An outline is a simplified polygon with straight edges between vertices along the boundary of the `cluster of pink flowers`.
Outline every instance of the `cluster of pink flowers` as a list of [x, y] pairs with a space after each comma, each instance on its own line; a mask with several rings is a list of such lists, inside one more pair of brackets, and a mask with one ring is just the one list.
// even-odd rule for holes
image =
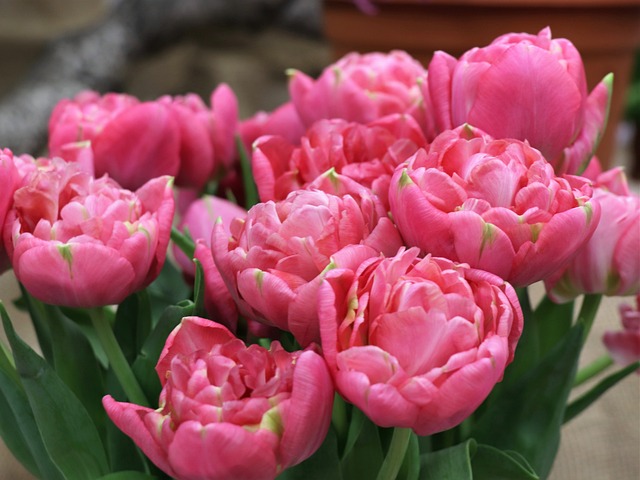
[[[524, 324], [515, 289], [543, 280], [556, 301], [582, 294], [634, 295], [640, 291], [640, 258], [634, 250], [640, 242], [640, 199], [628, 191], [619, 171], [592, 173], [598, 160], [592, 156], [604, 124], [611, 85], [605, 80], [588, 94], [581, 58], [571, 43], [544, 30], [537, 34], [508, 34], [457, 59], [438, 51], [427, 69], [404, 52], [351, 54], [325, 69], [317, 81], [298, 71], [289, 74], [290, 101], [273, 111], [239, 122], [235, 96], [226, 85], [213, 92], [210, 109], [196, 96], [141, 102], [127, 95], [86, 92], [60, 103], [51, 116], [49, 148], [54, 159], [34, 159], [4, 151], [0, 156], [0, 219], [3, 235], [0, 266], [10, 264], [30, 294], [48, 303], [79, 307], [113, 304], [151, 283], [164, 263], [174, 211], [171, 175], [186, 197], [236, 168], [235, 135], [252, 149], [252, 168], [260, 202], [248, 209], [208, 194], [178, 207], [180, 228], [190, 233], [205, 276], [205, 306], [210, 319], [187, 317], [169, 337], [156, 369], [163, 387], [157, 410], [104, 398], [107, 414], [161, 470], [178, 478], [271, 478], [312, 455], [327, 434], [335, 390], [382, 427], [407, 427], [424, 436], [457, 426], [483, 402], [512, 360]], [[243, 321], [250, 339], [290, 332], [303, 350], [287, 353], [275, 339], [269, 350], [234, 337]], [[191, 260], [175, 249], [175, 259], [190, 280], [195, 272]], [[579, 175], [590, 162], [588, 177]]]

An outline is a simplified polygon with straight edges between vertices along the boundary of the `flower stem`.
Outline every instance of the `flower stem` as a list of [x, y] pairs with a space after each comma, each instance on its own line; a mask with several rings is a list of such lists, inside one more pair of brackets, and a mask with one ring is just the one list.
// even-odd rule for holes
[[600, 373], [606, 369], [614, 363], [612, 359], [609, 355], [604, 355], [585, 367], [580, 370], [577, 374], [572, 387], [576, 387], [584, 383]]
[[143, 406], [150, 406], [123, 353], [113, 332], [111, 325], [102, 308], [90, 309], [90, 315], [93, 326], [97, 334], [99, 340], [106, 354], [110, 364], [118, 380], [129, 400], [133, 403]]
[[193, 258], [195, 247], [194, 241], [186, 235], [181, 232], [174, 226], [172, 226], [171, 233], [170, 235], [172, 240], [188, 258]]
[[382, 465], [377, 477], [377, 480], [394, 480], [397, 476], [403, 462], [412, 433], [412, 430], [408, 428], [394, 428], [394, 430], [388, 452]]
[[583, 341], [583, 345], [587, 339], [595, 318], [602, 298], [602, 294], [585, 294], [578, 317], [578, 322], [582, 324], [584, 328]]

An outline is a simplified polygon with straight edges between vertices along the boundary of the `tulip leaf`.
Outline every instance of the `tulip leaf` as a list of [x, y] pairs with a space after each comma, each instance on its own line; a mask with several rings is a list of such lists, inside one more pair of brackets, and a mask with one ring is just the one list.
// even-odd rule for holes
[[93, 478], [98, 478], [108, 472], [108, 465], [103, 446], [97, 431], [83, 405], [48, 364], [17, 336], [8, 318], [3, 316], [3, 326], [13, 352], [15, 363], [37, 426], [48, 455], [65, 477], [70, 480]]
[[525, 459], [521, 455], [516, 452], [510, 451], [503, 451], [487, 445], [479, 444], [471, 463], [473, 475], [473, 480], [539, 480], [539, 478]]
[[181, 272], [169, 261], [165, 261], [163, 268], [157, 278], [147, 287], [147, 291], [151, 299], [153, 326], [155, 325], [165, 308], [190, 298], [190, 289], [185, 282]]
[[288, 469], [278, 476], [278, 480], [322, 480], [329, 479], [342, 480], [342, 475], [340, 469], [340, 461], [338, 455], [338, 446], [337, 437], [334, 430], [330, 428], [328, 433], [319, 449], [309, 458], [299, 464]]
[[568, 333], [536, 366], [522, 375], [520, 379], [503, 388], [483, 412], [473, 427], [471, 436], [480, 442], [505, 450], [512, 449], [524, 456], [538, 474], [543, 478], [547, 476], [557, 453], [566, 404], [577, 367], [578, 359], [582, 345], [583, 329], [581, 324], [577, 324]]
[[564, 424], [574, 418], [587, 408], [610, 388], [640, 368], [640, 362], [634, 362], [634, 363], [608, 376], [602, 380], [590, 390], [575, 400], [567, 406], [564, 416]]
[[252, 172], [251, 160], [239, 135], [236, 135], [236, 147], [239, 155], [243, 181], [245, 197], [245, 207], [248, 211], [253, 206], [259, 202], [259, 196]]
[[115, 319], [114, 328], [114, 333], [128, 362], [131, 363], [135, 360], [151, 330], [152, 321], [151, 314], [151, 305], [149, 296], [146, 290], [142, 290], [131, 295], [124, 300], [118, 307]]
[[167, 339], [169, 335], [185, 316], [189, 316], [193, 314], [194, 307], [193, 302], [187, 301], [180, 305], [170, 306], [166, 308], [155, 327], [149, 335], [143, 345], [138, 356], [132, 366], [133, 371], [146, 397], [151, 400], [159, 398], [161, 388], [159, 380], [155, 371], [155, 367]]
[[106, 414], [101, 404], [105, 389], [103, 379], [103, 373], [94, 355], [91, 345], [78, 326], [68, 318], [62, 314], [59, 308], [44, 304], [50, 326], [53, 353], [54, 367], [56, 373], [84, 406], [91, 417], [98, 431], [103, 435], [106, 422]]
[[380, 437], [380, 433], [378, 427], [362, 413], [359, 409], [354, 406], [352, 410], [352, 421], [356, 421], [358, 414], [363, 417], [359, 435], [348, 453], [344, 455], [341, 464], [342, 473], [344, 479], [361, 478], [376, 478], [384, 459], [384, 451]]
[[204, 273], [202, 265], [200, 261], [194, 258], [195, 269], [196, 268], [194, 287], [194, 310], [193, 315], [202, 317], [206, 317], [206, 313], [204, 304], [205, 290], [205, 286]]
[[538, 331], [538, 349], [540, 356], [544, 355], [554, 347], [566, 334], [570, 330], [572, 322], [574, 309], [574, 303], [573, 301], [562, 304], [553, 303], [546, 294], [533, 312], [533, 317], [536, 328]]
[[464, 442], [445, 449], [420, 455], [420, 480], [473, 480], [471, 463], [471, 459], [475, 452], [477, 447], [475, 440], [471, 439]]
[[420, 451], [419, 447], [418, 436], [413, 433], [410, 438], [405, 457], [397, 478], [407, 480], [418, 480], [420, 472]]
[[140, 472], [134, 471], [118, 471], [120, 472], [111, 473], [107, 475], [101, 477], [97, 480], [142, 480], [157, 479], [157, 477], [155, 476]]
[[51, 344], [51, 338], [49, 326], [44, 309], [44, 304], [34, 299], [27, 291], [22, 284], [19, 284], [22, 293], [22, 297], [26, 303], [38, 342], [41, 351], [45, 359], [51, 364], [53, 363], [53, 350]]

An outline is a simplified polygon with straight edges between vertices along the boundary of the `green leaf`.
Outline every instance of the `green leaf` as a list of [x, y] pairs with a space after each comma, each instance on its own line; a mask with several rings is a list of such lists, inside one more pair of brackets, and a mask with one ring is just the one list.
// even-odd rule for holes
[[[156, 321], [167, 307], [173, 305], [190, 298], [191, 292], [191, 288], [186, 284], [181, 271], [176, 268], [170, 261], [165, 261], [164, 265], [158, 277], [146, 289], [151, 299], [152, 315], [153, 320]], [[154, 321], [153, 326], [156, 326]]]
[[545, 295], [536, 308], [533, 316], [536, 327], [538, 331], [539, 349], [540, 356], [543, 356], [553, 348], [566, 334], [570, 330], [572, 323], [574, 308], [574, 303], [573, 301], [562, 304], [557, 304], [553, 302]]
[[[345, 445], [344, 451], [342, 454], [342, 458], [344, 458], [351, 452], [357, 441], [362, 431], [365, 422], [367, 418], [361, 410], [355, 407], [353, 407], [347, 435], [347, 439]], [[341, 398], [339, 399], [344, 402]]]
[[118, 307], [113, 330], [116, 337], [125, 357], [129, 363], [133, 362], [137, 356], [151, 329], [152, 320], [151, 317], [151, 307], [149, 296], [145, 290], [133, 294], [126, 298]]
[[504, 388], [483, 413], [472, 429], [471, 435], [479, 442], [505, 450], [511, 449], [517, 451], [529, 461], [535, 471], [544, 479], [548, 475], [558, 450], [562, 421], [567, 400], [575, 374], [581, 349], [583, 332], [582, 325], [578, 324], [571, 329], [562, 341], [558, 344], [533, 368], [522, 375], [519, 380]]
[[[0, 435], [8, 448], [19, 462], [32, 473], [38, 477], [50, 479], [61, 479], [62, 475], [57, 468], [51, 461], [44, 446], [25, 392], [19, 377], [9, 357], [4, 345], [0, 344], [0, 387]], [[0, 315], [4, 321], [10, 321], [4, 306], [0, 303]]]
[[[370, 479], [375, 479], [384, 459], [384, 453], [380, 438], [378, 427], [360, 412], [359, 414], [363, 416], [362, 426], [352, 449], [343, 458], [341, 462], [341, 466], [343, 478], [348, 479], [363, 478]], [[352, 411], [354, 417], [358, 415], [359, 410], [354, 406]]]
[[193, 314], [194, 307], [192, 302], [186, 302], [181, 306], [170, 306], [165, 309], [156, 326], [146, 340], [140, 351], [138, 356], [132, 366], [132, 369], [146, 397], [152, 402], [159, 397], [161, 386], [157, 375], [155, 371], [155, 367], [169, 335], [185, 316], [189, 316]]
[[157, 477], [145, 473], [134, 471], [122, 471], [118, 472], [112, 473], [101, 477], [97, 480], [142, 480], [157, 479]]
[[540, 480], [528, 463], [521, 455], [516, 452], [510, 451], [503, 451], [490, 446], [481, 444], [477, 446], [477, 450], [471, 461], [473, 476], [473, 480]]
[[31, 297], [22, 284], [19, 284], [22, 294], [22, 298], [24, 299], [32, 321], [40, 349], [45, 359], [51, 364], [53, 363], [53, 350], [51, 344], [51, 339], [48, 322], [44, 310], [43, 304]]
[[473, 480], [471, 463], [471, 459], [475, 452], [477, 447], [476, 443], [472, 438], [462, 443], [442, 450], [421, 455], [420, 460], [420, 480]]
[[397, 478], [407, 480], [418, 480], [420, 473], [420, 456], [418, 436], [414, 434], [410, 436], [409, 445], [405, 457]]
[[575, 400], [567, 406], [564, 416], [564, 423], [570, 421], [591, 405], [595, 401], [609, 389], [626, 377], [640, 368], [640, 362], [636, 362], [608, 376], [602, 380], [590, 390]]
[[331, 479], [340, 480], [343, 478], [340, 471], [340, 461], [338, 457], [338, 451], [337, 438], [334, 430], [331, 427], [324, 441], [318, 450], [311, 457], [297, 465], [286, 470], [276, 478], [280, 480], [322, 480]]
[[202, 265], [200, 261], [194, 258], [195, 267], [196, 269], [194, 287], [194, 310], [193, 315], [202, 317], [206, 317], [206, 313], [204, 304], [205, 292], [205, 286], [204, 273]]
[[104, 449], [97, 431], [86, 409], [47, 363], [17, 336], [9, 319], [3, 316], [3, 326], [12, 349], [16, 366], [44, 444], [49, 456], [68, 480], [97, 478], [108, 473], [108, 466]]
[[102, 398], [105, 392], [103, 377], [103, 371], [98, 364], [91, 345], [78, 326], [61, 312], [59, 308], [48, 305], [43, 305], [49, 321], [52, 343], [54, 366], [57, 376], [65, 383], [86, 409], [100, 435], [104, 438], [107, 417], [102, 404]]
[[245, 207], [248, 211], [253, 206], [258, 203], [259, 199], [258, 191], [253, 177], [250, 157], [247, 151], [245, 150], [244, 145], [239, 135], [236, 135], [236, 147], [239, 154], [245, 195]]

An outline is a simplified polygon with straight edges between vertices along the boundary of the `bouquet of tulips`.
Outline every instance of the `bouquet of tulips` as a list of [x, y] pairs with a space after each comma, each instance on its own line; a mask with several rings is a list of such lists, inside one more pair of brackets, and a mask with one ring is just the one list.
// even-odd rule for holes
[[[546, 28], [537, 34], [506, 34], [457, 58], [438, 51], [426, 68], [402, 51], [346, 55], [314, 79], [297, 70], [289, 72], [290, 100], [272, 112], [238, 120], [238, 100], [226, 84], [216, 87], [207, 106], [196, 94], [144, 102], [126, 94], [83, 92], [56, 105], [49, 122], [49, 158], [0, 152], [0, 267], [12, 269], [23, 290], [20, 299], [3, 298], [30, 312], [42, 356], [19, 338], [4, 308], [0, 305], [8, 345], [0, 344], [0, 435], [18, 460], [37, 477], [47, 479], [414, 479], [536, 479], [548, 476], [559, 444], [561, 428], [616, 382], [640, 368], [640, 317], [635, 306], [622, 307], [623, 329], [604, 338], [613, 358], [577, 372], [578, 358], [603, 295], [637, 295], [640, 291], [640, 197], [629, 192], [622, 169], [603, 171], [593, 153], [605, 126], [613, 79], [609, 76], [588, 93], [581, 56], [568, 39], [554, 39]], [[568, 400], [573, 386], [600, 375], [600, 380], [578, 399]], [[528, 286], [543, 281], [548, 294], [536, 305], [529, 297]], [[614, 360], [624, 365], [607, 374]]]

